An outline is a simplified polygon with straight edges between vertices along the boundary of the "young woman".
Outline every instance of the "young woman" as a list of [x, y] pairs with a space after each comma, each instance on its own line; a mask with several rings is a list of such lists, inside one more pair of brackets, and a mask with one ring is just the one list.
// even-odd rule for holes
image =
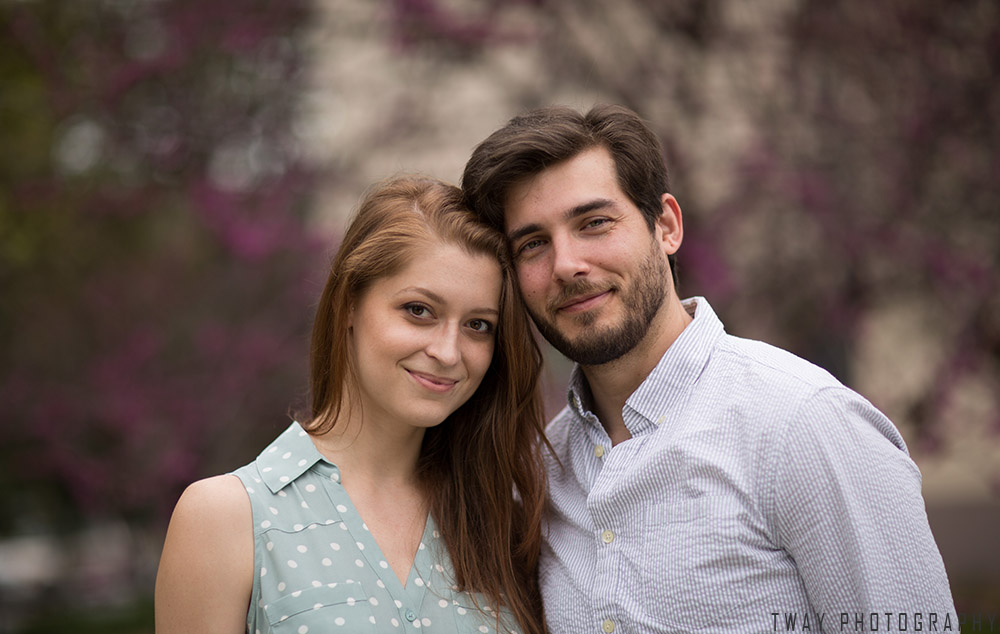
[[405, 632], [543, 632], [536, 576], [544, 487], [540, 458], [542, 408], [536, 386], [541, 360], [515, 287], [502, 235], [482, 224], [462, 206], [460, 190], [437, 181], [404, 176], [373, 187], [363, 199], [334, 262], [318, 306], [311, 342], [311, 415], [293, 424], [250, 464], [230, 474], [195, 482], [182, 494], [170, 522], [156, 583], [156, 628], [158, 633]]

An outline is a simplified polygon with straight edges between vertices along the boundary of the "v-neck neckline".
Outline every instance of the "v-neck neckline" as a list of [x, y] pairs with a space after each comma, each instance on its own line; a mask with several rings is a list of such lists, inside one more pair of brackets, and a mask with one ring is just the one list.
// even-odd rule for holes
[[404, 586], [386, 558], [384, 552], [365, 522], [343, 484], [339, 467], [324, 458], [323, 462], [335, 471], [335, 491], [342, 500], [334, 500], [334, 504], [346, 506], [347, 512], [341, 511], [341, 520], [359, 548], [370, 570], [374, 572], [391, 596], [398, 601], [414, 606], [421, 605], [431, 577], [430, 552], [433, 537], [437, 531], [431, 513], [427, 513], [422, 534], [407, 576], [407, 580]]

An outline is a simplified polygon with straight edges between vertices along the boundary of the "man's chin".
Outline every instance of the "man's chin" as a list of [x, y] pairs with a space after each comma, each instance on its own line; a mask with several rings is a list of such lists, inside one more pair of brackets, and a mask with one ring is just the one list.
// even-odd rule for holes
[[581, 347], [586, 348], [603, 345], [603, 338], [602, 334], [611, 330], [607, 328], [599, 326], [595, 316], [591, 315], [585, 320], [576, 316], [571, 319], [564, 320], [557, 326], [550, 324], [540, 330], [550, 342], [557, 340], [561, 342], [563, 346], [571, 348]]
[[578, 344], [562, 348], [555, 346], [563, 355], [582, 366], [594, 367], [610, 363], [619, 359], [630, 350], [611, 347], [603, 343], [587, 342], [587, 344]]
[[629, 350], [623, 348], [623, 341], [614, 333], [598, 331], [578, 336], [572, 339], [562, 335], [552, 336], [543, 332], [546, 339], [562, 354], [571, 360], [582, 365], [589, 366], [601, 365], [616, 360]]

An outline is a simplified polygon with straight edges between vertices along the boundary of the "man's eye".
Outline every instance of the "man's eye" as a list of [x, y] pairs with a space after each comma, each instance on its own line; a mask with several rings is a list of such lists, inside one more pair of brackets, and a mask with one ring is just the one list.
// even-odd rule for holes
[[610, 220], [606, 218], [596, 218], [591, 220], [586, 223], [585, 228], [595, 228], [607, 223]]
[[542, 245], [543, 241], [540, 239], [532, 239], [522, 244], [519, 250], [520, 253], [535, 249]]

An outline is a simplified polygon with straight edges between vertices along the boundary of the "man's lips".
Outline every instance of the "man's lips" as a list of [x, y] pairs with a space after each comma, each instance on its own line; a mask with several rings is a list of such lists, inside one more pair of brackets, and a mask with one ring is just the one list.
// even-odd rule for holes
[[601, 303], [613, 292], [609, 289], [601, 292], [587, 294], [575, 297], [568, 301], [564, 302], [557, 307], [557, 311], [567, 313], [574, 313], [588, 310], [595, 307]]
[[418, 384], [431, 391], [439, 393], [443, 393], [448, 391], [458, 383], [458, 379], [453, 379], [410, 369], [406, 370], [415, 380]]

